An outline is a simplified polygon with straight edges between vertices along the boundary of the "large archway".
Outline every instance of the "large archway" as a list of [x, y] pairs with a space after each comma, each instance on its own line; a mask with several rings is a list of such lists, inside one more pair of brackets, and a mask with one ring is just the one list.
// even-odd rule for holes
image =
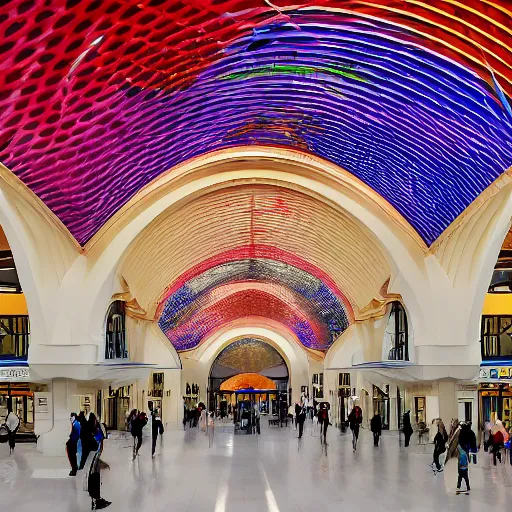
[[[261, 337], [251, 336], [244, 336], [234, 340], [217, 355], [211, 366], [209, 378], [209, 404], [210, 410], [218, 410], [222, 417], [226, 412], [225, 408], [228, 404], [228, 397], [232, 398], [234, 392], [242, 390], [268, 390], [273, 389], [288, 394], [289, 384], [289, 373], [287, 363], [279, 351]], [[261, 412], [267, 413], [272, 410], [272, 399], [266, 396], [261, 398]]]

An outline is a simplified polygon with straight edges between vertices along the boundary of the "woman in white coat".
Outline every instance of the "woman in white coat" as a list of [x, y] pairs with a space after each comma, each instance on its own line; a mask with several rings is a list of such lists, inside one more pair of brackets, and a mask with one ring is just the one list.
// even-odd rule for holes
[[5, 425], [8, 431], [8, 438], [10, 453], [14, 452], [15, 444], [15, 436], [20, 424], [20, 420], [18, 416], [11, 410], [6, 417]]

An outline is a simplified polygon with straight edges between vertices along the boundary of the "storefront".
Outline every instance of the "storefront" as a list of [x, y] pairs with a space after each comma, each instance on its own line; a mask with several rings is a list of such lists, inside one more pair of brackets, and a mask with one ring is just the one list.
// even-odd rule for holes
[[46, 386], [41, 385], [30, 382], [30, 371], [28, 367], [24, 366], [14, 366], [10, 367], [0, 367], [0, 423], [3, 423], [9, 411], [15, 412], [20, 419], [19, 434], [33, 434], [34, 430], [34, 391], [46, 391]]
[[148, 411], [158, 410], [161, 416], [163, 413], [164, 385], [164, 372], [154, 372], [150, 378], [151, 383], [152, 385], [150, 389], [148, 389], [148, 405], [147, 407]]
[[130, 409], [131, 390], [132, 386], [128, 385], [115, 389], [109, 388], [108, 392], [109, 396], [104, 401], [104, 421], [109, 429], [125, 431], [126, 429], [126, 422]]
[[384, 390], [373, 384], [373, 414], [380, 414], [382, 421], [382, 430], [389, 430], [390, 416], [389, 385], [386, 385]]
[[480, 369], [478, 392], [479, 398], [479, 422], [481, 426], [488, 421], [493, 425], [497, 419], [502, 420], [507, 430], [512, 424], [512, 366], [485, 366]]

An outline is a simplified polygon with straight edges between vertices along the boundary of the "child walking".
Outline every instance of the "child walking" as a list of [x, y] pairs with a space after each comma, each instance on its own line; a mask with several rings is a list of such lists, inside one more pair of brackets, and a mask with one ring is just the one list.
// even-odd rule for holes
[[458, 476], [457, 489], [456, 493], [458, 494], [462, 492], [461, 487], [462, 480], [464, 479], [466, 484], [466, 493], [470, 493], [470, 488], [468, 470], [468, 456], [466, 451], [462, 448], [459, 443], [457, 447], [458, 451]]

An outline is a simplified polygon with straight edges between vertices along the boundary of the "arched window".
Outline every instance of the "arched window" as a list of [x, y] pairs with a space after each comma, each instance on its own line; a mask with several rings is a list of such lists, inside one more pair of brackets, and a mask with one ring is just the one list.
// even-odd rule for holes
[[406, 312], [404, 308], [400, 302], [393, 302], [391, 308], [386, 328], [384, 343], [384, 348], [383, 359], [409, 361], [408, 342], [408, 328]]
[[126, 340], [125, 321], [125, 303], [122, 301], [114, 301], [110, 306], [107, 314], [105, 328], [105, 359], [113, 359], [128, 358], [128, 352]]

